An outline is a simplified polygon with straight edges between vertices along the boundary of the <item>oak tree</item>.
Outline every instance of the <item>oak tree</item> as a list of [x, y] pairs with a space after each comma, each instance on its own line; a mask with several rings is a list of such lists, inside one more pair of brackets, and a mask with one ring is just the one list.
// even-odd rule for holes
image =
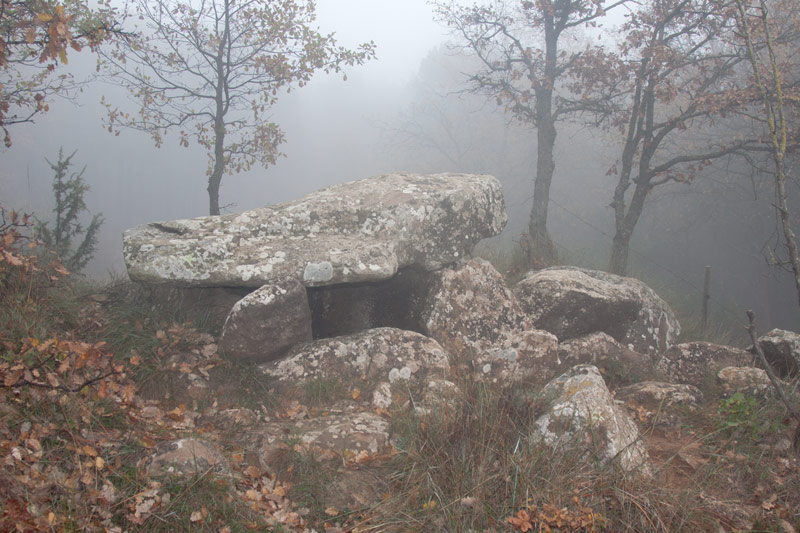
[[556, 125], [559, 121], [584, 111], [598, 111], [600, 100], [576, 98], [575, 82], [581, 87], [580, 92], [591, 89], [594, 75], [604, 76], [609, 72], [597, 66], [608, 59], [599, 46], [566, 47], [563, 41], [570, 33], [594, 24], [611, 9], [623, 4], [625, 0], [610, 2], [602, 0], [544, 0], [538, 1], [494, 0], [484, 5], [465, 7], [449, 1], [434, 2], [438, 17], [451, 28], [463, 45], [478, 57], [482, 68], [468, 75], [468, 83], [473, 90], [492, 97], [522, 123], [535, 127], [537, 131], [537, 165], [528, 231], [529, 262], [535, 266], [556, 261], [556, 253], [547, 228], [550, 188], [556, 165], [553, 153], [557, 132]]
[[127, 88], [138, 103], [139, 110], [130, 114], [108, 103], [107, 127], [118, 134], [121, 127], [149, 132], [156, 146], [162, 146], [166, 132], [176, 130], [180, 146], [188, 146], [191, 140], [203, 147], [208, 155], [208, 175], [209, 213], [220, 214], [219, 191], [223, 175], [249, 170], [256, 162], [265, 167], [276, 162], [284, 136], [280, 126], [268, 120], [267, 114], [283, 92], [305, 85], [316, 71], [340, 72], [343, 66], [361, 64], [374, 56], [374, 45], [366, 42], [353, 51], [339, 46], [333, 35], [322, 35], [312, 27], [315, 19], [315, 4], [310, 0], [133, 0], [134, 9], [142, 22], [138, 37], [129, 39], [105, 56], [109, 79]]
[[[714, 159], [735, 155], [751, 159], [753, 154], [772, 150], [759, 126], [742, 128], [743, 124], [759, 123], [753, 109], [758, 102], [753, 76], [746, 76], [747, 53], [740, 36], [741, 28], [737, 25], [736, 2], [727, 0], [656, 0], [629, 14], [621, 35], [620, 55], [628, 89], [616, 119], [623, 138], [621, 157], [610, 173], [618, 177], [611, 205], [614, 211], [615, 228], [609, 271], [623, 275], [627, 273], [630, 242], [647, 200], [655, 188], [670, 183], [689, 183]], [[777, 40], [784, 46], [796, 50], [800, 35], [794, 28], [784, 28]], [[787, 61], [786, 69], [796, 68], [796, 61]], [[755, 47], [762, 51], [765, 45], [762, 41]]]
[[58, 66], [67, 63], [69, 50], [78, 51], [86, 47], [96, 49], [101, 43], [118, 34], [118, 11], [103, 0], [91, 8], [85, 0], [0, 0], [0, 126], [5, 147], [11, 147], [10, 126], [33, 121], [36, 115], [48, 110], [49, 102], [54, 95], [69, 96], [80, 83], [69, 74], [59, 71]]
[[656, 187], [672, 182], [689, 182], [710, 160], [739, 151], [758, 142], [710, 134], [684, 143], [688, 131], [708, 131], [715, 118], [742, 105], [732, 95], [737, 93], [736, 76], [742, 57], [721, 44], [723, 36], [733, 30], [733, 22], [727, 12], [719, 10], [712, 0], [654, 0], [629, 14], [623, 28], [620, 52], [623, 68], [620, 74], [629, 85], [615, 120], [623, 139], [621, 156], [610, 173], [618, 175], [611, 205], [614, 212], [615, 228], [609, 270], [622, 276], [627, 273], [630, 241], [648, 198]]

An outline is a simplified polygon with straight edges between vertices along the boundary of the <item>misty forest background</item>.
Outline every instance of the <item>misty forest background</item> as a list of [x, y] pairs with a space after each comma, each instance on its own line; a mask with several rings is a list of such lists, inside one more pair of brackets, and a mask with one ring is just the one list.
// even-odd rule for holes
[[[375, 40], [377, 59], [347, 69], [347, 82], [338, 74], [319, 74], [305, 87], [280, 96], [268, 116], [285, 131], [284, 155], [275, 165], [225, 177], [221, 190], [222, 213], [230, 213], [294, 199], [324, 186], [394, 171], [491, 173], [502, 181], [510, 221], [503, 234], [480, 248], [499, 262], [514, 255], [530, 214], [536, 165], [536, 130], [520, 124], [484, 95], [466, 92], [465, 75], [475, 68], [474, 59], [447, 46], [447, 29], [434, 23], [433, 9], [422, 2], [375, 2], [379, 7], [330, 0], [319, 3], [319, 25], [323, 33], [334, 31], [343, 45]], [[629, 273], [651, 285], [671, 304], [689, 313], [699, 312], [705, 265], [712, 266], [710, 319], [715, 322], [743, 326], [746, 308], [755, 310], [762, 328], [798, 329], [798, 307], [791, 274], [774, 265], [773, 250], [783, 247], [774, 205], [773, 181], [769, 173], [758, 173], [738, 158], [721, 158], [702, 170], [690, 183], [666, 184], [651, 194], [631, 242]], [[54, 98], [48, 112], [12, 129], [13, 145], [0, 154], [0, 201], [6, 208], [32, 213], [47, 221], [53, 206], [51, 161], [55, 161], [60, 147], [73, 156], [74, 171], [87, 166], [83, 178], [90, 187], [84, 198], [91, 213], [103, 212], [97, 253], [84, 272], [95, 279], [124, 273], [121, 235], [124, 229], [152, 221], [207, 215], [206, 152], [195, 144], [179, 147], [177, 135], [168, 135], [159, 150], [145, 133], [126, 131], [115, 137], [103, 129], [101, 97], [124, 106], [128, 98], [123, 88], [93, 81], [73, 100]], [[550, 198], [549, 229], [562, 263], [607, 270], [614, 231], [614, 213], [609, 206], [617, 179], [608, 173], [619, 157], [621, 135], [575, 123], [560, 123], [555, 148], [556, 167]], [[95, 70], [96, 57], [88, 51], [70, 54], [68, 70], [81, 79]], [[366, 16], [381, 11], [384, 24], [392, 24], [392, 10], [404, 11], [392, 32]], [[790, 199], [797, 208], [797, 181], [790, 180]]]

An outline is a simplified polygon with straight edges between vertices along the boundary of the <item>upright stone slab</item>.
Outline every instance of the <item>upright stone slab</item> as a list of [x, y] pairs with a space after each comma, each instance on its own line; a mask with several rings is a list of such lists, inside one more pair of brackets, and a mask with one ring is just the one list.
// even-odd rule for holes
[[500, 182], [492, 176], [464, 174], [425, 175], [397, 173], [331, 186], [298, 200], [229, 215], [151, 223], [128, 230], [124, 235], [124, 256], [130, 277], [135, 281], [197, 287], [260, 287], [282, 278], [294, 278], [307, 287], [375, 281], [391, 278], [402, 267], [415, 264], [427, 270], [434, 270], [470, 254], [473, 246], [481, 239], [498, 234], [507, 222]]
[[300, 282], [291, 278], [284, 278], [261, 288], [249, 294], [235, 304], [225, 323], [220, 341], [220, 349], [226, 357], [242, 360], [267, 361], [280, 356], [293, 345], [312, 340], [312, 320], [306, 290]]

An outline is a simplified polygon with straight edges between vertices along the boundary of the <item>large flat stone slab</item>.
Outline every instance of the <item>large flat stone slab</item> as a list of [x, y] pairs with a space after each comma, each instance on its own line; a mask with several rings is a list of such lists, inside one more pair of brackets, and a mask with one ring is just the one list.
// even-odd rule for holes
[[474, 245], [480, 240], [500, 233], [507, 220], [501, 186], [497, 179], [489, 175], [449, 174], [426, 175], [394, 173], [328, 187], [298, 200], [229, 215], [151, 223], [130, 229], [124, 233], [124, 255], [129, 275], [135, 281], [197, 287], [259, 287], [285, 277], [297, 278], [306, 287], [374, 281], [391, 278], [400, 267], [415, 264], [431, 271], [470, 254]]

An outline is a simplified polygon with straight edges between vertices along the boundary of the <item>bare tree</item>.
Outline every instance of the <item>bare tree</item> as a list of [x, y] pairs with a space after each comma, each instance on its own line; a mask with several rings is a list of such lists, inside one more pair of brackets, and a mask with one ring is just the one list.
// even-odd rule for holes
[[157, 146], [162, 146], [164, 135], [170, 130], [178, 130], [180, 146], [189, 146], [190, 138], [207, 150], [209, 162], [207, 172], [210, 215], [220, 214], [219, 191], [223, 175], [248, 170], [256, 163], [266, 166], [275, 163], [283, 137], [282, 129], [265, 116], [282, 92], [305, 85], [316, 71], [339, 72], [346, 65], [361, 64], [375, 55], [373, 43], [363, 44], [354, 51], [338, 46], [333, 35], [322, 35], [312, 28], [315, 17], [315, 6], [312, 0], [278, 0], [267, 2], [254, 0], [133, 0], [135, 9], [145, 26], [138, 38], [129, 40], [105, 56], [109, 79], [126, 87], [141, 105], [137, 113], [127, 113], [108, 103], [108, 129], [118, 133], [121, 126], [149, 132]]
[[[787, 155], [793, 136], [797, 137], [797, 130], [791, 131], [787, 115], [793, 103], [797, 108], [800, 95], [800, 87], [787, 85], [785, 81], [798, 66], [793, 62], [781, 61], [775, 34], [787, 34], [786, 24], [791, 25], [787, 32], [796, 35], [800, 32], [800, 22], [796, 6], [778, 6], [778, 19], [770, 10], [765, 0], [735, 0], [738, 36], [744, 46], [747, 60], [752, 70], [752, 83], [762, 106], [762, 122], [766, 124], [769, 149], [773, 165], [773, 173], [776, 195], [776, 209], [778, 214], [798, 297], [800, 304], [800, 254], [790, 215], [787, 188]], [[799, 424], [795, 443], [800, 432]], [[779, 19], [784, 27], [779, 29]]]

